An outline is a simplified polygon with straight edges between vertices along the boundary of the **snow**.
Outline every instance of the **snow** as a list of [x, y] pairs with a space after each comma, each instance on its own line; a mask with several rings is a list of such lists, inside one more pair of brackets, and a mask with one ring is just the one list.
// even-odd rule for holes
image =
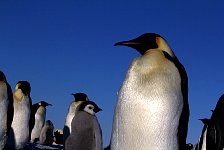
[[63, 146], [61, 145], [53, 145], [49, 146], [45, 145], [37, 144], [28, 143], [25, 147], [24, 150], [63, 150]]

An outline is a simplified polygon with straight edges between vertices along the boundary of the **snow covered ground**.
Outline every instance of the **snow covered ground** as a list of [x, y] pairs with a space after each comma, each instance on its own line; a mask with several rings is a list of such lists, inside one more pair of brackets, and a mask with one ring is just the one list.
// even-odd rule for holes
[[59, 145], [53, 145], [49, 146], [38, 144], [34, 144], [28, 143], [25, 147], [25, 149], [23, 150], [63, 150], [63, 146]]

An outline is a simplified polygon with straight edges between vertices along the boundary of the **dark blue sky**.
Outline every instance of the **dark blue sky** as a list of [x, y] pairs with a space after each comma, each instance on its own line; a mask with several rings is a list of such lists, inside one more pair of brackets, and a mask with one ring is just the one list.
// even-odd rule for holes
[[7, 78], [13, 89], [18, 80], [26, 80], [30, 82], [32, 87], [31, 96], [34, 104], [42, 99], [54, 105], [52, 107], [48, 107], [47, 118], [53, 121], [55, 128], [63, 128], [68, 107], [73, 98], [70, 93], [83, 92], [88, 94], [89, 98], [97, 103], [104, 110], [97, 115], [102, 127], [104, 139], [104, 145], [108, 144], [110, 138], [111, 132], [113, 113], [116, 102], [116, 94], [119, 89], [129, 65], [134, 58], [139, 56], [138, 52], [132, 49], [124, 47], [114, 47], [113, 43], [134, 38], [146, 32], [155, 32], [162, 35], [169, 43], [176, 55], [186, 68], [189, 79], [189, 91], [190, 117], [188, 137], [188, 142], [196, 143], [200, 135], [202, 128], [202, 123], [197, 119], [211, 116], [210, 110], [214, 108], [218, 99], [224, 92], [224, 71], [223, 66], [224, 62], [223, 58], [224, 52], [223, 46], [224, 40], [224, 21], [223, 17], [224, 13], [223, 8], [224, 3], [221, 1], [208, 1], [203, 0], [182, 2], [176, 1], [171, 2], [158, 0], [153, 2], [145, 0], [139, 1], [128, 0], [118, 1], [101, 0], [97, 1], [87, 0], [65, 1], [54, 0], [32, 1], [26, 0], [20, 1], [0, 0], [0, 56], [1, 60], [0, 69], [6, 74]]

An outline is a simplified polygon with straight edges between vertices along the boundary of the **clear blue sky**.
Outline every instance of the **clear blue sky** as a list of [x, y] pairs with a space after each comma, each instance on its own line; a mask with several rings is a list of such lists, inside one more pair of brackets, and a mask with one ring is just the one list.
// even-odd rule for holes
[[188, 142], [196, 143], [201, 133], [202, 127], [202, 123], [197, 119], [211, 116], [210, 110], [214, 108], [218, 99], [224, 92], [224, 62], [223, 58], [224, 52], [223, 46], [224, 40], [224, 9], [223, 11], [224, 2], [204, 0], [179, 2], [181, 1], [163, 1], [159, 0], [155, 1], [144, 0], [140, 1], [126, 0], [121, 1], [97, 0], [99, 1], [87, 0], [64, 1], [54, 0], [35, 0], [37, 1], [24, 0], [20, 1], [0, 0], [0, 56], [1, 60], [0, 69], [5, 73], [10, 84], [14, 90], [15, 84], [20, 80], [26, 80], [30, 82], [32, 87], [31, 95], [34, 104], [42, 99], [54, 105], [47, 110], [47, 118], [53, 121], [55, 128], [63, 128], [68, 107], [73, 98], [70, 94], [78, 92], [84, 92], [104, 110], [97, 115], [101, 124], [104, 140], [104, 146], [109, 143], [111, 132], [113, 113], [116, 101], [116, 94], [123, 80], [128, 67], [130, 63], [134, 58], [139, 56], [138, 52], [130, 48], [112, 46], [116, 42], [134, 38], [145, 32], [155, 32], [161, 34], [169, 43], [176, 55], [186, 68], [189, 79], [189, 91], [190, 117], [188, 137]]

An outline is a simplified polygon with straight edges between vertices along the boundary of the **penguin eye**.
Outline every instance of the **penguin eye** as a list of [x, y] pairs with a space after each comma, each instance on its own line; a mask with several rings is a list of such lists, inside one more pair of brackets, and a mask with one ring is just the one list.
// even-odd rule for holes
[[93, 109], [93, 106], [88, 106], [89, 109]]

